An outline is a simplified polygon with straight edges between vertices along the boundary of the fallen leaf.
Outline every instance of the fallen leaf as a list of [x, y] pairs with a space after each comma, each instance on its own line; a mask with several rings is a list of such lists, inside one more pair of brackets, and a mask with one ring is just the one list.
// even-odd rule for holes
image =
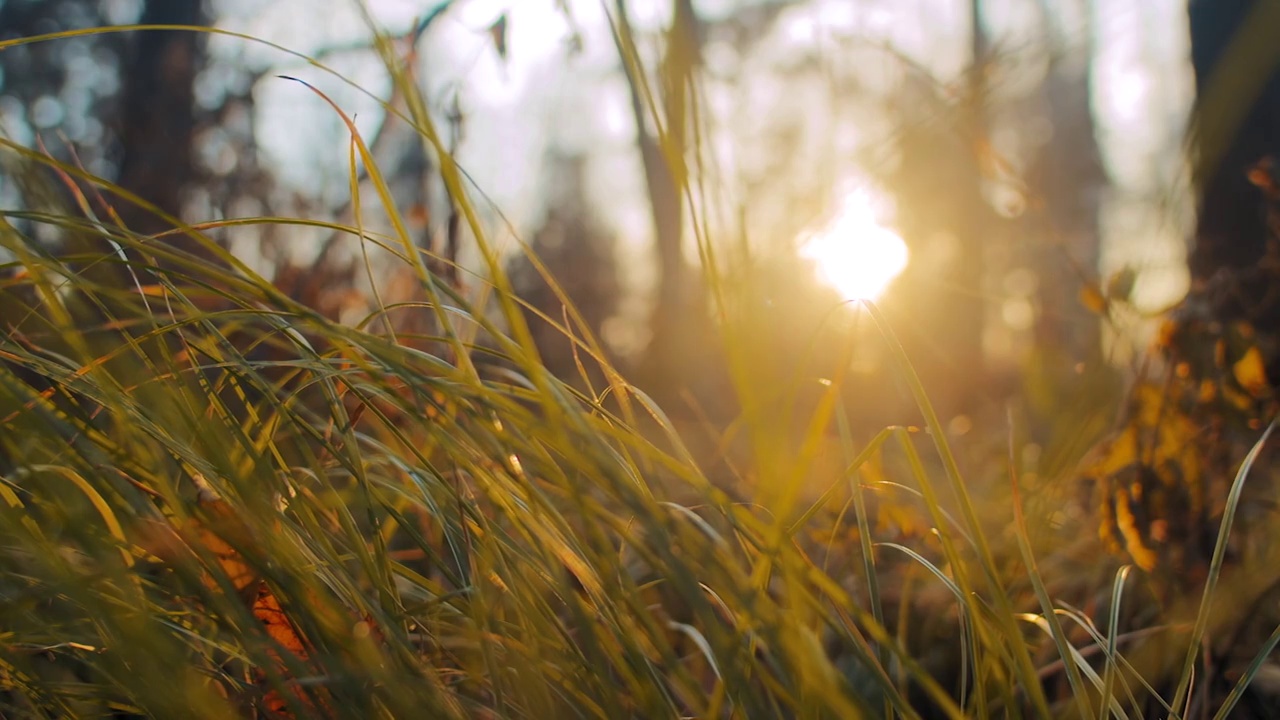
[[1232, 367], [1233, 375], [1242, 388], [1256, 398], [1263, 397], [1270, 392], [1270, 384], [1266, 374], [1264, 361], [1261, 352], [1256, 346], [1252, 346], [1245, 353]]

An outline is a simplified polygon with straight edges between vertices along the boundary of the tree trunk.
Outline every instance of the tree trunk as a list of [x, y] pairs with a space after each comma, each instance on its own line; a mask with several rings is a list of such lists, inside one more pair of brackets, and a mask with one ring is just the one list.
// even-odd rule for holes
[[1192, 55], [1197, 96], [1191, 161], [1200, 205], [1189, 267], [1193, 287], [1182, 315], [1221, 324], [1244, 323], [1259, 332], [1258, 345], [1266, 360], [1267, 375], [1273, 388], [1280, 377], [1280, 215], [1280, 164], [1280, 45], [1274, 41], [1280, 30], [1280, 4], [1255, 0], [1190, 0], [1189, 9]]
[[1107, 179], [1096, 137], [1096, 129], [1090, 100], [1092, 93], [1090, 65], [1093, 53], [1093, 24], [1088, 20], [1089, 8], [1077, 0], [1070, 8], [1086, 19], [1081, 32], [1086, 40], [1081, 48], [1063, 39], [1072, 31], [1056, 26], [1061, 22], [1043, 2], [1042, 12], [1052, 56], [1042, 92], [1053, 131], [1047, 143], [1039, 151], [1028, 170], [1028, 181], [1033, 191], [1043, 200], [1043, 210], [1033, 219], [1042, 241], [1036, 244], [1031, 262], [1037, 274], [1040, 316], [1036, 324], [1036, 347], [1051, 350], [1063, 363], [1095, 362], [1100, 359], [1100, 320], [1079, 301], [1081, 286], [1098, 272], [1100, 256], [1098, 220], [1102, 193]]
[[[1197, 222], [1188, 262], [1192, 283], [1188, 297], [1174, 313], [1166, 336], [1171, 354], [1199, 377], [1240, 367], [1233, 364], [1249, 348], [1255, 349], [1260, 366], [1253, 388], [1241, 388], [1261, 401], [1271, 402], [1280, 379], [1280, 111], [1280, 45], [1274, 41], [1280, 29], [1280, 3], [1261, 0], [1189, 0], [1188, 13], [1196, 93], [1190, 161], [1199, 202]], [[1228, 357], [1203, 358], [1205, 346], [1227, 343]], [[1249, 384], [1250, 379], [1235, 377], [1237, 384]]]
[[[1155, 572], [1166, 590], [1175, 593], [1198, 587], [1206, 575], [1228, 487], [1263, 427], [1276, 416], [1280, 355], [1280, 179], [1275, 162], [1280, 153], [1280, 46], [1274, 42], [1280, 27], [1280, 4], [1271, 0], [1190, 0], [1190, 37], [1197, 95], [1191, 153], [1199, 210], [1189, 261], [1191, 292], [1166, 320], [1158, 348], [1168, 361], [1157, 377], [1143, 379], [1130, 398], [1125, 424], [1102, 446], [1087, 474], [1101, 489], [1102, 535], [1144, 569]], [[1280, 471], [1272, 460], [1255, 463], [1234, 518], [1230, 562], [1244, 571], [1273, 567], [1276, 552], [1262, 528], [1275, 523], [1273, 495]], [[1251, 590], [1247, 583], [1234, 590], [1243, 599]]]
[[650, 204], [658, 266], [658, 283], [650, 318], [650, 340], [642, 374], [659, 386], [678, 383], [674, 376], [677, 368], [689, 369], [690, 363], [679, 357], [691, 348], [683, 340], [701, 319], [697, 315], [703, 308], [694, 291], [696, 284], [683, 255], [683, 206], [681, 194], [685, 184], [685, 142], [688, 102], [694, 68], [699, 59], [697, 19], [690, 0], [677, 0], [659, 75], [665, 136], [658, 138], [649, 130], [649, 115], [642, 93], [642, 68], [631, 44], [633, 40], [626, 0], [615, 0], [619, 26], [618, 39], [630, 90], [631, 106]]
[[[200, 33], [187, 31], [140, 31], [134, 41], [122, 74], [125, 85], [121, 103], [120, 128], [121, 148], [118, 184], [175, 218], [181, 214], [185, 190], [195, 175], [192, 154], [192, 138], [195, 125], [194, 81], [203, 61], [204, 36]], [[200, 26], [208, 23], [200, 0], [148, 0], [140, 20], [141, 24], [169, 24]], [[171, 225], [147, 210], [122, 203], [117, 208], [126, 224], [132, 231], [149, 234], [169, 229]], [[178, 246], [189, 245], [179, 240]]]
[[1260, 176], [1249, 177], [1262, 160], [1280, 154], [1280, 73], [1275, 72], [1280, 46], [1273, 40], [1280, 31], [1280, 11], [1275, 3], [1252, 0], [1191, 0], [1189, 10], [1192, 56], [1197, 97], [1194, 120], [1196, 134], [1192, 160], [1200, 203], [1194, 246], [1189, 262], [1193, 280], [1205, 284], [1222, 270], [1246, 268], [1257, 263], [1265, 253], [1269, 237], [1266, 221], [1265, 184]]

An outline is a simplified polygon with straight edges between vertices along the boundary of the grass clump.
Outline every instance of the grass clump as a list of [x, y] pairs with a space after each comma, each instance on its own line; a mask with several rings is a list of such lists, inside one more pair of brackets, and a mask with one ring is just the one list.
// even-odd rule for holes
[[[767, 523], [714, 488], [690, 461], [662, 450], [605, 406], [544, 373], [538, 378], [533, 354], [464, 302], [447, 307], [454, 324], [470, 323], [486, 333], [487, 343], [462, 345], [491, 369], [451, 358], [461, 333], [394, 339], [337, 324], [288, 299], [225, 255], [226, 268], [198, 263], [126, 232], [26, 214], [21, 221], [60, 224], [64, 231], [108, 234], [121, 252], [90, 257], [50, 256], [7, 223], [4, 247], [22, 260], [9, 264], [2, 298], [8, 323], [0, 397], [5, 633], [1, 646], [5, 705], [22, 714], [223, 715], [247, 711], [358, 717], [390, 716], [605, 716], [856, 714], [870, 707], [822, 647], [836, 638], [867, 654], [858, 606]], [[882, 669], [865, 676], [883, 697], [901, 699]], [[657, 490], [657, 480], [695, 502], [678, 503]], [[611, 389], [643, 407], [646, 398], [619, 384]]]

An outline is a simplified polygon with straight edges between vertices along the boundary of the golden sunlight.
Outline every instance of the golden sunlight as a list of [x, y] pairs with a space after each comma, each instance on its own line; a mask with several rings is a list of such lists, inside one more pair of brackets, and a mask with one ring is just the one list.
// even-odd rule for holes
[[878, 222], [870, 197], [864, 192], [855, 192], [848, 195], [836, 216], [824, 227], [805, 238], [800, 249], [801, 256], [812, 261], [821, 280], [833, 288], [846, 300], [877, 299], [894, 279], [905, 269], [908, 261], [908, 249], [902, 238]]

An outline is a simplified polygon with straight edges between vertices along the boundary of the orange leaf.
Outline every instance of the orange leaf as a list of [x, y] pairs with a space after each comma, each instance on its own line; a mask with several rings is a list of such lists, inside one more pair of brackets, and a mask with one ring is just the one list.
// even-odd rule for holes
[[260, 583], [252, 609], [254, 615], [265, 627], [269, 636], [283, 647], [301, 659], [308, 657], [304, 641], [289, 619], [276, 596], [265, 583]]
[[1088, 310], [1096, 314], [1101, 315], [1106, 312], [1108, 301], [1099, 288], [1093, 284], [1087, 284], [1080, 289], [1080, 301]]
[[[229, 505], [211, 492], [201, 492], [199, 505], [207, 510], [209, 517], [207, 524], [193, 520], [193, 531], [196, 538], [215, 558], [238, 592], [245, 592], [258, 578], [252, 567], [248, 565], [236, 548], [236, 544], [244, 546], [252, 542], [250, 529], [239, 519]], [[216, 584], [212, 578], [205, 578], [211, 588]]]
[[1232, 367], [1233, 375], [1242, 388], [1255, 397], [1263, 397], [1268, 393], [1270, 386], [1261, 352], [1256, 346], [1252, 346], [1246, 352]]

